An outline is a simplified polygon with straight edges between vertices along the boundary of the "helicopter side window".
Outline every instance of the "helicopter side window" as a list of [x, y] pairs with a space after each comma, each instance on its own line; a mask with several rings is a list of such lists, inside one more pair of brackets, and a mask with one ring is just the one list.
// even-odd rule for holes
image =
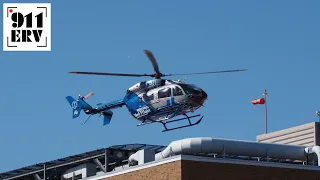
[[166, 89], [162, 89], [158, 91], [158, 98], [163, 98], [172, 96], [171, 95], [171, 88], [164, 88]]
[[173, 96], [178, 96], [183, 95], [183, 93], [181, 89], [177, 86], [176, 86], [172, 88], [173, 92]]
[[186, 94], [197, 94], [201, 93], [198, 89], [193, 86], [184, 84], [179, 84], [183, 89], [184, 90]]

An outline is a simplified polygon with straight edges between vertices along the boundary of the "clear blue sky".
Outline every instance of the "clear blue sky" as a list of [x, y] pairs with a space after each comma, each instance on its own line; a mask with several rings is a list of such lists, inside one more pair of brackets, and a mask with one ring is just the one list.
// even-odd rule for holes
[[[143, 1], [81, 1], [52, 1], [52, 52], [1, 52], [0, 71], [1, 93], [0, 118], [0, 173], [5, 171], [117, 144], [134, 143], [142, 143], [167, 145], [171, 141], [184, 138], [205, 136], [246, 140], [255, 140], [256, 135], [262, 134], [264, 130], [263, 117], [263, 106], [252, 106], [251, 99], [260, 97], [265, 87], [269, 91], [268, 108], [269, 131], [273, 131], [310, 122], [316, 121], [315, 111], [320, 109], [319, 102], [319, 59], [320, 39], [319, 10], [320, 2], [315, 0], [307, 1], [256, 1], [252, 0], [242, 1]], [[65, 99], [66, 94], [75, 96], [79, 93], [84, 94], [94, 90], [95, 94], [88, 102], [94, 105], [101, 101], [110, 101], [124, 97], [127, 88], [134, 84], [147, 78], [112, 77], [69, 75], [68, 71], [95, 71], [141, 73], [153, 73], [152, 65], [142, 51], [149, 48], [158, 60], [162, 73], [179, 73], [227, 69], [248, 68], [247, 72], [238, 73], [191, 76], [187, 76], [187, 82], [196, 84], [206, 91], [209, 99], [199, 112], [205, 115], [203, 121], [197, 126], [162, 134], [162, 124], [136, 127], [137, 122], [125, 108], [115, 110], [111, 125], [103, 127], [101, 118], [94, 117], [85, 125], [80, 125], [86, 116], [73, 121], [71, 108]], [[185, 77], [175, 77], [180, 80]]]

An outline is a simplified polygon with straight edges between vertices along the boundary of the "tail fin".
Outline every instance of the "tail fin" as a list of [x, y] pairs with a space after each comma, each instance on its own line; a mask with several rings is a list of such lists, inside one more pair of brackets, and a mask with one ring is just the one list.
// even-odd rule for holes
[[113, 112], [109, 110], [106, 110], [102, 112], [102, 113], [104, 117], [103, 121], [103, 125], [106, 125], [110, 123], [111, 121], [112, 115], [113, 117]]
[[[69, 96], [66, 97], [66, 98], [70, 105], [73, 110], [73, 119], [79, 117], [81, 111], [85, 104], [86, 105], [88, 103], [84, 104], [81, 102], [85, 102], [83, 100], [79, 98], [79, 100], [75, 100], [73, 97]], [[79, 101], [80, 100], [82, 101]]]

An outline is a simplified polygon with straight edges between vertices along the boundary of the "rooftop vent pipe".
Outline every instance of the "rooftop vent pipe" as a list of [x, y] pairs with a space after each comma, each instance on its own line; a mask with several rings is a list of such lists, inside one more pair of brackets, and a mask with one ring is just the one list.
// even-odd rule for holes
[[248, 141], [233, 140], [223, 139], [219, 139], [207, 137], [201, 137], [199, 138], [191, 138], [180, 140], [174, 141], [170, 143], [168, 147], [161, 152], [156, 154], [155, 159], [157, 160], [168, 157], [171, 155], [185, 154], [204, 153], [220, 153], [234, 155], [252, 156], [261, 157], [276, 158], [283, 159], [304, 160], [306, 159], [305, 150], [306, 147], [301, 146], [263, 143]]
[[[245, 156], [262, 157], [282, 159], [301, 160], [306, 160], [308, 154], [316, 154], [320, 161], [320, 146], [309, 147], [303, 146], [289, 145], [270, 143], [265, 143], [250, 141], [242, 141], [238, 140], [222, 139], [207, 137], [200, 137], [198, 138], [190, 138], [174, 141], [169, 144], [163, 151], [156, 154], [155, 156], [155, 160], [159, 160], [165, 158], [175, 155], [179, 155], [182, 154], [186, 155], [190, 155], [198, 153], [215, 153], [233, 155]], [[129, 161], [137, 161], [134, 154], [130, 156]]]
[[318, 162], [318, 166], [320, 166], [320, 146], [313, 146], [311, 147], [307, 147], [305, 148], [305, 152], [310, 155], [316, 155], [317, 160]]

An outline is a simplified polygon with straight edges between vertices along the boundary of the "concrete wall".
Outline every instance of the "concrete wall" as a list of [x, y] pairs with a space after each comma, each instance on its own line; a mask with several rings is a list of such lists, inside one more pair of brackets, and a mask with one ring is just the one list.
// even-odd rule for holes
[[258, 142], [277, 143], [282, 144], [286, 144], [299, 145], [308, 146], [319, 145], [320, 143], [320, 139], [318, 131], [320, 126], [319, 122], [314, 122], [306, 124], [278, 131], [260, 135], [256, 138]]

